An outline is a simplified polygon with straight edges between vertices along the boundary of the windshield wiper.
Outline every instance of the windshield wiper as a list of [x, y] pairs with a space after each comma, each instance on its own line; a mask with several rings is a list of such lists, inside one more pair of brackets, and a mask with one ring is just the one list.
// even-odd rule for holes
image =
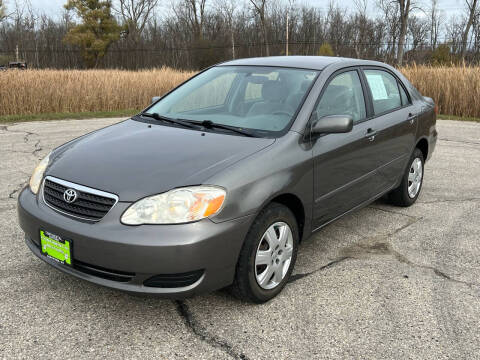
[[216, 123], [209, 120], [205, 120], [203, 121], [188, 121], [191, 123], [197, 125], [203, 126], [204, 128], [211, 129], [216, 128], [226, 130], [240, 134], [244, 136], [251, 137], [255, 137], [252, 133], [246, 130], [237, 127]]
[[168, 122], [190, 128], [194, 128], [199, 126], [203, 127], [207, 129], [211, 129], [216, 128], [226, 130], [240, 134], [244, 136], [251, 137], [256, 137], [250, 132], [237, 127], [216, 123], [209, 120], [200, 121], [196, 121], [185, 119], [171, 118], [163, 116], [157, 113], [150, 113], [144, 112], [139, 114], [142, 116], [149, 117], [154, 119], [163, 121]]
[[190, 128], [194, 128], [194, 127], [190, 122], [179, 119], [171, 118], [160, 115], [157, 113], [150, 113], [144, 112], [139, 115], [152, 118], [156, 120], [163, 121], [179, 125]]

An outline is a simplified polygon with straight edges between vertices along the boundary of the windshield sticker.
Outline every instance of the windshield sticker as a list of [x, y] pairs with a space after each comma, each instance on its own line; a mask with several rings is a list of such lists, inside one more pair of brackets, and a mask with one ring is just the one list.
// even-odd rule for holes
[[374, 100], [383, 100], [388, 99], [388, 95], [385, 86], [382, 76], [383, 75], [373, 74], [367, 74], [366, 76], [372, 93], [373, 99]]

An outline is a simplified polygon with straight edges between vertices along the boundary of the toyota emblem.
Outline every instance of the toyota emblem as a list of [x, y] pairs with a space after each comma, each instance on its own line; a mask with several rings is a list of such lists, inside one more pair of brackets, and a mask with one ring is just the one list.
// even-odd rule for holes
[[69, 203], [73, 203], [77, 198], [77, 192], [73, 189], [70, 188], [66, 190], [65, 191], [63, 195], [63, 199], [64, 197], [65, 202]]

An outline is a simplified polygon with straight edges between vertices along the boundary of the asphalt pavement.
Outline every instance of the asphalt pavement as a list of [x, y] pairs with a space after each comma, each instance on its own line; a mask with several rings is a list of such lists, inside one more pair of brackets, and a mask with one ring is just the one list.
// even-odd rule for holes
[[221, 291], [181, 301], [131, 295], [101, 287], [63, 274], [36, 258], [26, 247], [16, 214], [16, 197], [40, 159], [55, 147], [73, 138], [120, 120], [116, 119], [81, 120], [20, 123], [0, 127], [0, 359], [22, 358], [201, 359], [480, 359], [480, 123], [448, 121], [438, 121], [439, 140], [433, 158], [426, 165], [424, 186], [416, 204], [409, 208], [396, 208], [380, 200], [329, 225], [302, 243], [292, 280], [278, 297], [263, 306], [242, 303]]

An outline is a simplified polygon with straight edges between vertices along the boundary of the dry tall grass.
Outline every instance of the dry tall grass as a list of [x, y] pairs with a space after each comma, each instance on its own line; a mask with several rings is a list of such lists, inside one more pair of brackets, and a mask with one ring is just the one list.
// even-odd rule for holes
[[194, 74], [190, 72], [177, 71], [169, 68], [162, 68], [153, 70], [135, 71], [103, 70], [33, 70], [0, 72], [0, 115], [31, 114], [43, 113], [105, 111], [110, 111], [132, 109], [141, 109], [147, 106], [151, 97], [163, 94]]
[[[145, 108], [152, 96], [161, 95], [194, 74], [191, 72], [179, 71], [168, 68], [155, 69], [157, 70], [131, 71], [109, 70], [36, 70], [0, 72], [0, 115], [49, 113], [110, 111]], [[439, 106], [439, 111], [444, 114], [473, 117], [480, 117], [480, 67], [442, 67], [413, 66], [400, 69], [424, 95], [432, 97]]]
[[480, 67], [473, 67], [461, 66], [449, 67], [411, 66], [400, 69], [402, 72], [423, 95], [428, 96], [434, 99], [439, 109], [439, 113], [444, 114], [466, 117], [475, 117], [480, 118]]

